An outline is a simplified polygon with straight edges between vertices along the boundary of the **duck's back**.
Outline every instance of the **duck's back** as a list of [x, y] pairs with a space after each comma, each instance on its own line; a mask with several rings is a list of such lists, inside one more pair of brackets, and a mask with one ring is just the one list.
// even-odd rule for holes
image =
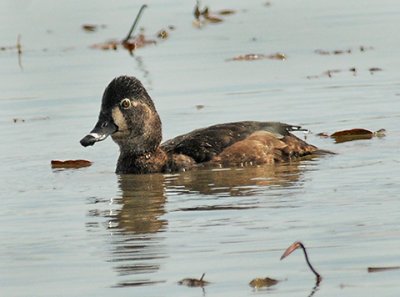
[[197, 163], [210, 162], [214, 162], [226, 164], [236, 164], [253, 163], [257, 164], [268, 163], [273, 163], [273, 161], [281, 161], [289, 159], [293, 156], [301, 156], [310, 154], [318, 149], [308, 144], [289, 132], [303, 130], [301, 127], [275, 122], [267, 122], [245, 121], [240, 122], [221, 124], [195, 130], [191, 132], [177, 137], [163, 143], [161, 147], [168, 155], [182, 155], [190, 157]]

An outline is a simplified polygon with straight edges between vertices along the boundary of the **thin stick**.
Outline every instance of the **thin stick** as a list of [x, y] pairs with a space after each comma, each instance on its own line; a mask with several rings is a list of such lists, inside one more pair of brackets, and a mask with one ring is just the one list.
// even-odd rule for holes
[[139, 11], [131, 28], [125, 39], [122, 41], [124, 42], [128, 41], [130, 39], [133, 32], [136, 27], [141, 15], [143, 11], [147, 6], [145, 3], [144, 5], [142, 5]]
[[281, 261], [283, 259], [289, 255], [295, 250], [300, 247], [301, 247], [304, 253], [307, 264], [316, 277], [316, 282], [318, 285], [322, 278], [321, 276], [314, 268], [311, 264], [309, 260], [307, 252], [305, 246], [300, 242], [298, 241], [294, 243], [289, 247], [288, 247], [281, 257]]
[[23, 69], [21, 56], [22, 54], [22, 48], [20, 40], [21, 40], [21, 36], [20, 33], [17, 37], [17, 42], [16, 47], [18, 55], [18, 63], [22, 71], [22, 69]]

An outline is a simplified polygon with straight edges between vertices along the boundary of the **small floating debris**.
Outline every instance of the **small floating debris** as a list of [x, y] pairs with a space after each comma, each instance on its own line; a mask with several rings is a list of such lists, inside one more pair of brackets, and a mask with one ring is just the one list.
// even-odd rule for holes
[[318, 285], [322, 279], [321, 275], [317, 272], [311, 264], [309, 260], [307, 252], [305, 247], [302, 242], [298, 241], [297, 241], [292, 244], [292, 245], [288, 247], [281, 257], [280, 260], [282, 260], [288, 256], [294, 251], [299, 248], [300, 248], [303, 250], [306, 262], [311, 271], [315, 274], [316, 278], [316, 284]]
[[265, 278], [256, 278], [251, 281], [250, 280], [249, 286], [250, 286], [257, 289], [260, 288], [266, 287], [270, 287], [275, 285], [278, 284], [279, 281], [278, 280], [267, 277]]
[[193, 25], [198, 28], [202, 27], [208, 23], [214, 24], [223, 22], [225, 20], [218, 16], [226, 16], [231, 15], [236, 13], [236, 11], [231, 9], [224, 9], [214, 12], [215, 13], [210, 12], [210, 10], [208, 6], [204, 7], [204, 9], [201, 9], [200, 6], [199, 1], [197, 1], [193, 12], [195, 19], [193, 22]]
[[[359, 73], [359, 70], [355, 67], [350, 67], [352, 68], [344, 69], [331, 69], [323, 72], [322, 74], [318, 75], [310, 75], [305, 78], [310, 79], [315, 79], [323, 77], [327, 77], [331, 78], [334, 77], [334, 74], [349, 72], [355, 76]], [[368, 69], [369, 72], [372, 76], [375, 72], [382, 71], [383, 71], [383, 69], [378, 67], [372, 67]]]
[[335, 55], [348, 54], [352, 53], [352, 51], [351, 49], [341, 50], [336, 50], [330, 51], [318, 49], [314, 51], [314, 52], [320, 55]]
[[371, 75], [375, 73], [375, 72], [382, 71], [382, 68], [376, 67], [372, 67], [368, 69], [370, 70], [369, 71]]
[[177, 283], [180, 285], [184, 285], [190, 287], [203, 287], [209, 284], [209, 282], [204, 280], [203, 279], [205, 275], [205, 273], [203, 273], [200, 279], [191, 278], [187, 278], [183, 279]]
[[205, 105], [199, 104], [197, 105], [195, 105], [195, 107], [197, 110], [201, 110], [205, 108]]
[[[121, 47], [129, 51], [130, 54], [133, 55], [134, 50], [144, 47], [148, 45], [154, 45], [158, 43], [155, 39], [147, 37], [144, 33], [144, 29], [142, 28], [140, 33], [134, 37], [133, 33], [137, 26], [139, 20], [143, 12], [147, 5], [142, 5], [126, 37], [122, 41], [117, 39], [112, 39], [102, 43], [97, 43], [90, 46], [90, 48], [104, 50], [116, 50]], [[163, 40], [168, 38], [170, 33], [168, 32], [175, 30], [174, 26], [170, 25], [166, 29], [162, 29], [158, 31], [154, 36], [158, 38]]]
[[355, 49], [349, 48], [345, 49], [333, 50], [326, 50], [318, 49], [314, 51], [316, 54], [323, 55], [335, 55], [350, 54], [356, 51], [364, 52], [368, 50], [372, 50], [374, 48], [370, 46], [360, 46]]
[[334, 138], [336, 143], [340, 143], [350, 141], [365, 139], [370, 139], [373, 137], [384, 137], [386, 132], [386, 130], [385, 129], [381, 129], [377, 131], [373, 132], [369, 130], [361, 128], [353, 128], [355, 129], [344, 130], [333, 133], [333, 134], [329, 137]]
[[57, 160], [52, 160], [51, 163], [51, 167], [54, 168], [61, 168], [76, 169], [91, 166], [92, 164], [93, 163], [87, 160], [79, 159], [77, 160], [67, 160], [63, 161]]
[[102, 24], [104, 25], [88, 24], [83, 24], [81, 28], [86, 32], [93, 33], [91, 32], [96, 32], [99, 28], [103, 28], [102, 29], [106, 28], [106, 25]]
[[394, 270], [399, 270], [400, 268], [400, 266], [389, 266], [385, 267], [368, 267], [367, 269], [368, 273], [383, 272], [383, 271]]
[[281, 60], [283, 61], [287, 59], [287, 57], [285, 54], [278, 52], [277, 53], [268, 55], [264, 54], [249, 54], [241, 55], [225, 60], [228, 61], [252, 61], [266, 59], [277, 60]]
[[15, 123], [24, 123], [30, 121], [37, 121], [48, 120], [51, 118], [47, 116], [41, 116], [43, 117], [38, 116], [40, 117], [35, 117], [27, 119], [21, 118], [14, 118], [11, 120]]

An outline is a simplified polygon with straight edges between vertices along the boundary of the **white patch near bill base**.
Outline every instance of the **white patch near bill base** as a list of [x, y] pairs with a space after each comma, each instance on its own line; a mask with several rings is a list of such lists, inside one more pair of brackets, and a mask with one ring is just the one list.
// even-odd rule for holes
[[87, 134], [95, 138], [97, 140], [95, 141], [100, 141], [105, 139], [107, 136], [103, 134], [93, 133], [91, 133]]

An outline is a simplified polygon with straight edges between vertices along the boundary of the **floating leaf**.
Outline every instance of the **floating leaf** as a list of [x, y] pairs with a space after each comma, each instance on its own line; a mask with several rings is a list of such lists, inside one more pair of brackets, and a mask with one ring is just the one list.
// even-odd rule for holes
[[204, 280], [203, 279], [205, 275], [205, 273], [203, 273], [200, 279], [191, 278], [187, 278], [183, 279], [182, 280], [178, 282], [178, 284], [183, 285], [185, 285], [189, 287], [203, 287], [209, 284], [209, 282]]
[[345, 130], [339, 131], [332, 134], [331, 137], [334, 138], [337, 143], [356, 140], [365, 139], [369, 139], [373, 137], [374, 133], [371, 131], [365, 129], [359, 128], [354, 128], [356, 129]]
[[90, 48], [96, 49], [107, 50], [117, 50], [118, 46], [119, 46], [120, 42], [116, 40], [110, 40], [103, 43], [99, 43], [91, 45]]
[[122, 43], [123, 48], [124, 48], [130, 52], [131, 55], [136, 48], [136, 43], [133, 41], [128, 40], [124, 40]]
[[249, 286], [250, 286], [254, 288], [270, 287], [275, 285], [280, 281], [267, 277], [265, 278], [256, 278], [251, 281], [250, 280]]
[[236, 12], [235, 10], [229, 9], [223, 9], [217, 12], [216, 13], [220, 15], [228, 15], [235, 14]]
[[82, 29], [85, 31], [90, 32], [94, 32], [98, 29], [97, 25], [88, 24], [84, 24], [83, 26], [82, 24]]
[[391, 270], [396, 270], [400, 269], [400, 266], [390, 266], [386, 267], [368, 267], [368, 269], [367, 269], [369, 273], [380, 272]]
[[67, 160], [63, 161], [57, 160], [52, 160], [51, 163], [52, 168], [74, 168], [74, 169], [91, 166], [92, 162], [85, 160], [80, 159], [78, 160]]
[[204, 15], [204, 17], [208, 22], [213, 23], [219, 23], [223, 21], [224, 20], [220, 18], [209, 14], [205, 14], [207, 15]]

